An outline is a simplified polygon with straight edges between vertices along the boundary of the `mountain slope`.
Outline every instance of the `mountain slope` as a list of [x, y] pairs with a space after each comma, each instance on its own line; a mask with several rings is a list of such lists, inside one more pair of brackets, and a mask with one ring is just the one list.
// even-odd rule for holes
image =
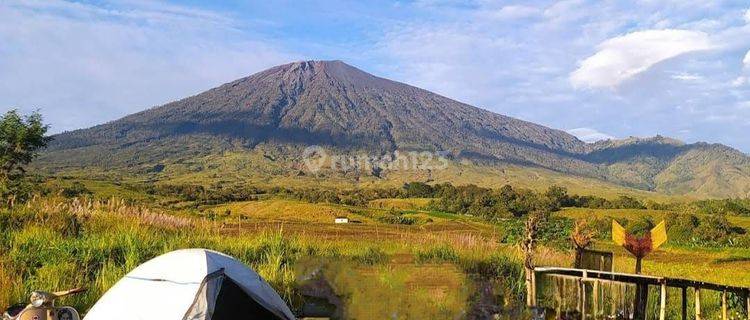
[[220, 137], [222, 141], [251, 147], [261, 142], [328, 145], [346, 149], [361, 149], [379, 152], [402, 150], [447, 150], [456, 155], [465, 155], [558, 168], [567, 171], [585, 173], [596, 169], [585, 162], [565, 155], [584, 151], [585, 144], [565, 132], [489, 112], [414, 87], [373, 76], [339, 61], [317, 62], [310, 61], [283, 65], [226, 84], [194, 96], [128, 116], [116, 121], [84, 130], [79, 130], [59, 135], [49, 147], [50, 152], [95, 146], [107, 146], [110, 152], [117, 152], [146, 143], [188, 136], [206, 136], [202, 140]]
[[[339, 61], [305, 61], [278, 66], [209, 90], [200, 94], [137, 113], [106, 124], [57, 135], [37, 164], [55, 171], [92, 166], [117, 169], [151, 166], [169, 159], [176, 161], [233, 150], [276, 149], [282, 156], [293, 160], [303, 146], [319, 145], [347, 152], [364, 151], [376, 155], [402, 150], [448, 151], [454, 159], [469, 159], [490, 165], [502, 163], [546, 169], [576, 176], [583, 176], [648, 190], [691, 192], [683, 187], [684, 176], [676, 176], [667, 169], [674, 167], [691, 173], [697, 162], [684, 153], [695, 149], [691, 146], [671, 141], [635, 141], [611, 142], [589, 145], [564, 132], [487, 111], [411, 86], [374, 76]], [[718, 194], [731, 194], [731, 183], [720, 187], [729, 176], [721, 176], [716, 183]], [[719, 157], [714, 168], [719, 171], [729, 159]], [[741, 155], [736, 164], [741, 172], [746, 156]]]
[[639, 189], [652, 190], [667, 194], [684, 194], [705, 197], [747, 197], [750, 193], [750, 158], [741, 152], [723, 145], [702, 143], [688, 144], [673, 139], [657, 136], [652, 138], [633, 138], [611, 141], [603, 141], [590, 145], [590, 151], [583, 157], [588, 161], [606, 166], [608, 176], [617, 178], [622, 183]]

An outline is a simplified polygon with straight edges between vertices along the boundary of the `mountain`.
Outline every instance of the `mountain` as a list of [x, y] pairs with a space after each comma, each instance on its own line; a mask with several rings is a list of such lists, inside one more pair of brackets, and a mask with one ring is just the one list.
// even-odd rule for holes
[[128, 169], [148, 167], [165, 162], [208, 156], [227, 151], [273, 149], [289, 160], [304, 146], [318, 145], [346, 152], [366, 151], [371, 154], [386, 154], [396, 150], [413, 151], [447, 151], [452, 159], [469, 161], [488, 166], [507, 164], [562, 173], [573, 176], [591, 178], [636, 188], [670, 193], [689, 194], [700, 188], [709, 196], [748, 195], [750, 164], [746, 155], [725, 146], [700, 144], [690, 145], [666, 138], [634, 139], [587, 144], [565, 132], [490, 112], [405, 84], [374, 76], [340, 61], [304, 61], [277, 66], [190, 97], [137, 113], [109, 123], [57, 135], [38, 162], [40, 166], [57, 172], [75, 168], [97, 167], [108, 169]]
[[705, 197], [747, 197], [750, 193], [750, 158], [742, 152], [720, 144], [697, 143], [687, 144], [677, 140], [660, 136], [649, 138], [632, 138], [610, 141], [601, 141], [590, 145], [590, 149], [583, 158], [588, 161], [606, 166], [609, 177], [617, 177], [621, 183], [636, 188], [655, 191], [667, 194], [687, 194]]

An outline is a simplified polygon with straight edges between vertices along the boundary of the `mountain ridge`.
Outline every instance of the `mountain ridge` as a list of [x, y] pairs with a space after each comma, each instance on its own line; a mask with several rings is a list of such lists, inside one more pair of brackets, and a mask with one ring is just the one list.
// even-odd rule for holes
[[[348, 151], [362, 150], [381, 155], [397, 150], [446, 151], [453, 157], [537, 167], [572, 175], [588, 177], [641, 189], [668, 193], [672, 190], [689, 190], [685, 186], [699, 183], [674, 172], [659, 176], [679, 159], [689, 172], [706, 172], [695, 167], [710, 163], [715, 170], [732, 169], [738, 173], [730, 176], [750, 185], [750, 163], [747, 156], [736, 150], [722, 145], [711, 150], [721, 156], [706, 154], [709, 144], [688, 144], [664, 137], [623, 139], [588, 144], [565, 132], [488, 111], [412, 86], [372, 75], [338, 60], [330, 61], [300, 61], [278, 66], [232, 81], [198, 94], [155, 107], [94, 127], [58, 134], [38, 162], [59, 171], [69, 164], [104, 166], [115, 168], [149, 165], [169, 158], [203, 155], [234, 149], [252, 149], [259, 145], [321, 145]], [[719, 190], [710, 195], [735, 195], [735, 190], [722, 190], [727, 183], [723, 179], [715, 182]], [[659, 186], [670, 186], [665, 191]]]

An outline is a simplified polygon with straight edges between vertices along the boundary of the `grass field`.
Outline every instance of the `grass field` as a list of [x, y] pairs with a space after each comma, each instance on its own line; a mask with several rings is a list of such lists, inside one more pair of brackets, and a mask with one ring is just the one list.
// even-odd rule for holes
[[[0, 307], [27, 299], [28, 292], [35, 289], [54, 290], [78, 286], [91, 288], [86, 294], [61, 301], [86, 311], [106, 289], [135, 266], [157, 255], [180, 248], [203, 247], [228, 253], [251, 265], [279, 291], [292, 306], [302, 307], [301, 294], [305, 286], [305, 277], [313, 267], [323, 270], [328, 283], [342, 302], [348, 316], [364, 319], [381, 319], [396, 312], [412, 319], [454, 318], [471, 311], [476, 284], [468, 274], [479, 271], [491, 274], [513, 272], [516, 277], [507, 279], [510, 286], [517, 288], [516, 281], [520, 281], [516, 250], [484, 238], [493, 231], [491, 227], [482, 227], [476, 222], [434, 218], [433, 222], [416, 225], [395, 225], [378, 222], [364, 214], [359, 224], [335, 225], [331, 218], [350, 209], [346, 207], [276, 199], [210, 207], [214, 210], [231, 209], [231, 213], [211, 221], [200, 216], [131, 206], [115, 201], [72, 202], [59, 199], [36, 199], [26, 206], [2, 212], [0, 224], [4, 232], [0, 242], [0, 286], [13, 289], [0, 291]], [[437, 246], [448, 246], [455, 254], [455, 259], [443, 260], [417, 261], [416, 256]], [[515, 299], [516, 294], [505, 294], [506, 299]], [[378, 298], [378, 305], [366, 303]], [[241, 214], [248, 218], [239, 220]]]
[[[304, 306], [304, 294], [309, 281], [324, 281], [334, 294], [325, 298], [340, 305], [347, 318], [382, 319], [396, 314], [409, 319], [452, 319], [483, 312], [486, 304], [513, 307], [522, 301], [521, 253], [515, 243], [502, 243], [509, 231], [505, 222], [489, 223], [475, 217], [425, 210], [430, 199], [383, 199], [369, 202], [365, 208], [335, 204], [312, 203], [280, 198], [207, 205], [185, 210], [148, 205], [164, 200], [154, 196], [139, 194], [120, 186], [92, 181], [83, 181], [95, 194], [107, 198], [120, 194], [146, 202], [141, 206], [118, 200], [83, 201], [58, 198], [38, 198], [21, 207], [0, 211], [0, 287], [13, 289], [0, 291], [0, 307], [25, 299], [31, 289], [54, 290], [83, 285], [91, 289], [87, 294], [62, 301], [85, 311], [116, 281], [135, 266], [157, 255], [180, 248], [205, 247], [233, 255], [254, 268], [276, 288], [293, 307], [300, 311]], [[750, 248], [687, 248], [668, 244], [646, 258], [643, 267], [646, 274], [692, 279], [750, 287]], [[571, 218], [610, 217], [634, 219], [647, 214], [659, 219], [669, 212], [652, 210], [615, 210], [565, 209], [554, 215]], [[536, 254], [536, 264], [547, 266], [569, 266], [573, 263], [571, 250], [541, 245]], [[607, 241], [597, 241], [594, 247], [615, 252], [615, 270], [631, 272], [635, 263], [624, 250]], [[408, 217], [412, 223], [404, 224], [381, 218], [394, 215]], [[734, 224], [750, 227], [750, 218], [730, 217]], [[344, 215], [357, 223], [335, 224], [333, 218]], [[310, 279], [311, 274], [324, 274], [323, 279]]]

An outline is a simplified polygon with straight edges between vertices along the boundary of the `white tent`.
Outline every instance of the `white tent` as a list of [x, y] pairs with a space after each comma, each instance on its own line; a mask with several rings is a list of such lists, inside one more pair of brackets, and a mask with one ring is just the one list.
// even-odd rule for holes
[[215, 251], [200, 249], [186, 249], [171, 252], [155, 258], [137, 267], [114, 285], [89, 311], [83, 320], [187, 320], [266, 319], [293, 320], [294, 316], [281, 298], [258, 274], [234, 258]]

